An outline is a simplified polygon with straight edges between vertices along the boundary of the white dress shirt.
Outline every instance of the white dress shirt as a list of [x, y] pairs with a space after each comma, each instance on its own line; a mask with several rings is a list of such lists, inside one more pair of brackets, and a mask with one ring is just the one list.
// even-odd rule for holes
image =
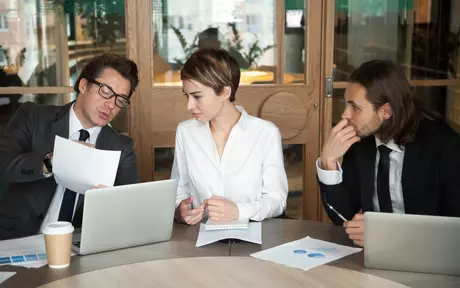
[[[392, 151], [389, 156], [390, 161], [389, 174], [389, 183], [390, 195], [393, 211], [395, 213], [405, 213], [401, 179], [402, 173], [404, 154], [404, 146], [398, 147], [392, 139], [388, 143], [384, 144], [376, 137], [375, 138], [376, 146], [384, 145], [391, 149]], [[318, 178], [320, 182], [326, 185], [335, 185], [341, 183], [343, 171], [338, 162], [338, 170], [323, 170], [320, 166], [320, 159], [318, 159], [316, 164], [317, 168]], [[375, 165], [374, 191], [373, 198], [373, 202], [374, 210], [378, 212], [380, 211], [377, 190], [377, 181], [378, 165], [380, 157], [378, 148], [377, 151]]]
[[240, 219], [247, 218], [257, 221], [281, 215], [285, 209], [288, 190], [287, 176], [284, 167], [282, 144], [279, 129], [272, 123], [250, 115], [240, 106], [235, 106], [242, 113], [240, 119], [231, 131], [223, 152], [220, 158], [208, 123], [201, 123], [194, 119], [181, 122], [178, 126], [176, 133], [176, 145], [174, 161], [171, 178], [178, 179], [178, 186], [176, 198], [176, 207], [186, 198], [194, 196], [193, 207], [197, 207], [205, 200], [214, 195], [225, 197], [237, 205]]
[[[49, 223], [53, 222], [58, 221], [59, 214], [66, 187], [61, 185], [57, 185], [56, 191], [41, 226], [40, 232], [41, 234], [45, 226]], [[74, 105], [72, 105], [69, 114], [69, 140], [78, 140], [80, 135], [79, 130], [84, 129], [81, 123], [77, 117], [74, 111]], [[97, 126], [89, 129], [86, 129], [90, 135], [86, 142], [95, 145], [98, 136], [102, 128], [102, 127]], [[75, 200], [74, 212], [75, 214], [75, 208], [78, 202], [79, 193], [77, 193]]]

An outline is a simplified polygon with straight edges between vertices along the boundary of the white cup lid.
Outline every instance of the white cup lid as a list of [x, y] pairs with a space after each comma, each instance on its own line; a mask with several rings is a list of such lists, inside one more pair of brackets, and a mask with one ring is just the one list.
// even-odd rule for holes
[[43, 231], [43, 234], [50, 235], [56, 235], [72, 233], [74, 229], [73, 225], [69, 222], [60, 221], [58, 222], [53, 222], [46, 225]]

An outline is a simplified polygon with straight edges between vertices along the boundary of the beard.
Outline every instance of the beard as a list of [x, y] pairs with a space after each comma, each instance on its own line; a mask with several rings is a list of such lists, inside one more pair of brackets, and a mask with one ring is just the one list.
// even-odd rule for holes
[[354, 127], [357, 134], [360, 138], [364, 138], [373, 135], [378, 134], [381, 127], [382, 122], [381, 121], [377, 114], [375, 113], [369, 122], [366, 123], [360, 126], [359, 126], [355, 123], [350, 124]]

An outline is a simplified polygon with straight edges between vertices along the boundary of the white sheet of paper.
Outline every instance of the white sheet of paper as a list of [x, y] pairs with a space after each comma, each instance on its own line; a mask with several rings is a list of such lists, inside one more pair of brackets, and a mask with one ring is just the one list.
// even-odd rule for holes
[[[35, 260], [27, 260], [31, 258], [25, 257], [23, 255], [29, 255], [46, 254], [46, 250], [44, 238], [43, 233], [38, 235], [22, 238], [7, 240], [0, 241], [0, 265], [13, 265], [20, 266], [28, 268], [36, 268], [41, 267], [47, 264], [47, 260], [39, 259], [39, 257]], [[9, 263], [5, 263], [1, 258], [8, 257], [23, 256], [23, 262]]]
[[29, 262], [21, 263], [11, 264], [15, 266], [20, 266], [26, 268], [40, 268], [48, 264], [47, 260], [38, 260], [40, 261]]
[[0, 272], [0, 284], [7, 280], [9, 278], [16, 274], [16, 272]]
[[306, 270], [331, 262], [362, 250], [361, 248], [357, 248], [340, 245], [308, 237], [291, 242], [255, 253], [251, 254], [252, 257], [284, 265], [295, 268]]
[[97, 185], [101, 184], [110, 187], [114, 185], [115, 180], [121, 153], [121, 151], [110, 151], [95, 149], [75, 142], [58, 136], [56, 136], [53, 154], [53, 171], [54, 177], [57, 183], [75, 192], [83, 194]]
[[196, 244], [196, 247], [200, 247], [206, 245], [222, 240], [227, 239], [237, 239], [258, 244], [262, 244], [262, 227], [260, 222], [250, 222], [247, 229], [221, 230], [215, 230], [209, 231], [205, 230], [205, 224], [200, 224], [200, 228], [199, 233]]

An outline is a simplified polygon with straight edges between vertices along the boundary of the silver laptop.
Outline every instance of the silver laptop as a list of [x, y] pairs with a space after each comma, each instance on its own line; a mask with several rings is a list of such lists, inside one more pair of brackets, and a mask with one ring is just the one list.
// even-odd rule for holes
[[364, 251], [365, 267], [372, 268], [395, 270], [441, 274], [460, 275], [460, 218], [434, 216], [399, 214], [368, 212], [364, 213], [365, 228], [364, 239], [365, 245]]
[[171, 238], [174, 217], [177, 180], [158, 181], [90, 190], [85, 193], [85, 198], [80, 239], [74, 237], [73, 251], [82, 255], [129, 247], [165, 241]]

